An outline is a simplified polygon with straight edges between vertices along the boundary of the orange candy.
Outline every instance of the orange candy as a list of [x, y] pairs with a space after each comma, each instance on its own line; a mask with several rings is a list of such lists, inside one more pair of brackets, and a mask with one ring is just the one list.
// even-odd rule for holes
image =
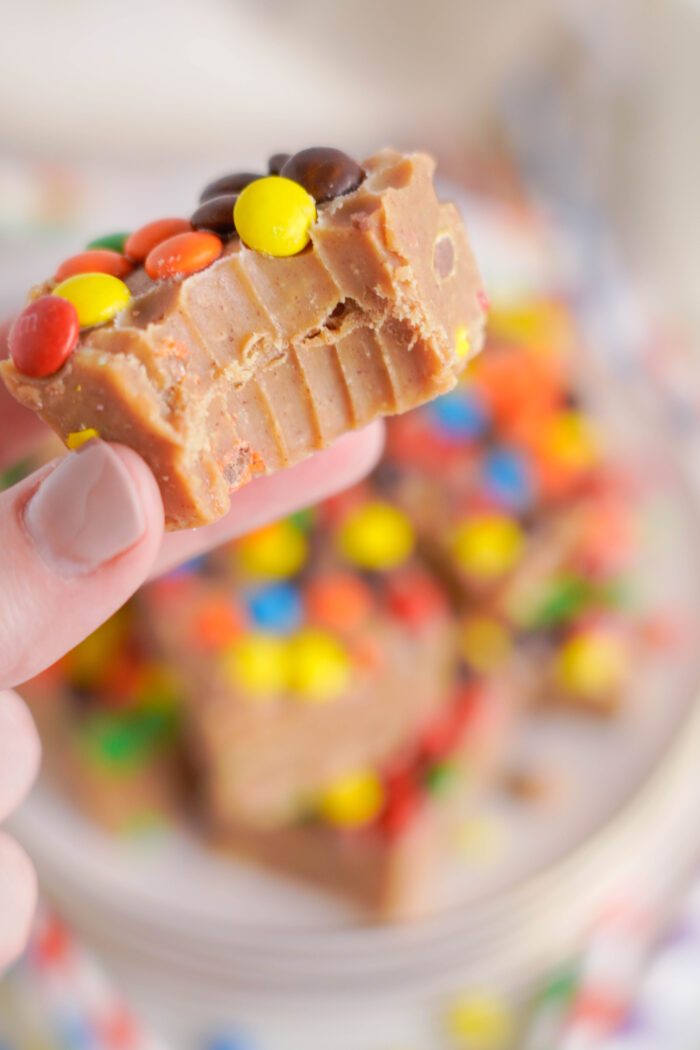
[[319, 578], [310, 582], [306, 596], [308, 614], [314, 622], [330, 630], [343, 631], [352, 631], [361, 625], [369, 615], [372, 603], [372, 596], [366, 584], [351, 573], [336, 572]]
[[214, 234], [202, 231], [179, 233], [158, 244], [148, 255], [145, 262], [145, 268], [148, 275], [155, 280], [178, 276], [185, 276], [199, 271], [207, 267], [220, 256], [223, 246], [221, 240]]
[[146, 259], [150, 252], [163, 241], [183, 232], [191, 231], [191, 225], [189, 221], [181, 218], [166, 218], [153, 221], [141, 227], [129, 235], [124, 246], [124, 252], [130, 259], [140, 262]]
[[96, 249], [81, 252], [63, 261], [57, 269], [54, 278], [58, 283], [76, 274], [91, 273], [104, 273], [119, 278], [124, 278], [133, 270], [133, 263], [119, 252], [106, 249]]
[[215, 597], [206, 602], [198, 611], [192, 625], [192, 633], [197, 642], [204, 648], [218, 649], [227, 645], [242, 633], [245, 625], [242, 614], [228, 599]]

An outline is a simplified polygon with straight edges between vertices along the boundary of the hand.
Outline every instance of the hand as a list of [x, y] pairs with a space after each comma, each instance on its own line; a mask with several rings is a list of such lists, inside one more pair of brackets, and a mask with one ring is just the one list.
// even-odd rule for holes
[[[47, 465], [0, 496], [0, 795], [0, 820], [18, 803], [32, 778], [37, 764], [38, 745], [28, 716], [17, 695], [7, 691], [49, 666], [101, 624], [149, 578], [203, 551], [346, 487], [372, 468], [381, 450], [383, 431], [378, 424], [341, 438], [335, 445], [287, 471], [254, 481], [233, 495], [229, 514], [211, 526], [164, 535], [162, 502], [156, 481], [143, 460], [129, 448], [97, 441]], [[18, 952], [27, 927], [35, 892], [32, 872], [18, 846], [0, 837], [0, 968]], [[0, 466], [13, 462], [29, 451], [44, 430], [40, 422], [13, 402], [0, 383]], [[0, 329], [0, 357], [5, 342]]]

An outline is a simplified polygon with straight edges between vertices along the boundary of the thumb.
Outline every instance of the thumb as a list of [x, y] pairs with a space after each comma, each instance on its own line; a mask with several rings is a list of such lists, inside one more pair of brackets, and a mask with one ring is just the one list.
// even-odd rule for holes
[[110, 616], [144, 581], [161, 544], [163, 528], [163, 508], [155, 479], [139, 456], [125, 447], [94, 441], [48, 466], [1, 495], [0, 503], [0, 689], [20, 683], [51, 664]]

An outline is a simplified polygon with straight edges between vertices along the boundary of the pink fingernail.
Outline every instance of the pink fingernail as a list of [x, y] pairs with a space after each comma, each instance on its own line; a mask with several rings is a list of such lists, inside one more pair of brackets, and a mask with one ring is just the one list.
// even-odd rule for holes
[[90, 442], [77, 452], [66, 456], [42, 483], [25, 508], [24, 517], [26, 527], [42, 559], [54, 571], [63, 577], [87, 574], [129, 549], [144, 535], [146, 525], [137, 490], [129, 472], [116, 452], [105, 442]]

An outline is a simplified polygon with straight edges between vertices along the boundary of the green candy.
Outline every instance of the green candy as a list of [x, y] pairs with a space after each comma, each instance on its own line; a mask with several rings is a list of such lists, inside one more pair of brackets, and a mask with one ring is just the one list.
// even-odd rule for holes
[[591, 588], [588, 582], [578, 576], [564, 576], [555, 582], [546, 598], [537, 610], [533, 618], [532, 627], [542, 629], [554, 628], [569, 620], [581, 612], [591, 597]]
[[429, 794], [434, 795], [439, 795], [450, 789], [453, 785], [457, 776], [457, 769], [454, 763], [446, 761], [436, 763], [429, 767], [425, 774], [424, 785]]
[[93, 716], [83, 727], [81, 738], [88, 755], [99, 764], [116, 772], [128, 772], [146, 763], [173, 740], [177, 727], [172, 715], [151, 711], [138, 711], [116, 714], [101, 712]]
[[90, 241], [86, 246], [87, 249], [107, 249], [122, 253], [124, 252], [124, 246], [129, 234], [128, 232], [116, 232], [109, 234], [105, 234]]

